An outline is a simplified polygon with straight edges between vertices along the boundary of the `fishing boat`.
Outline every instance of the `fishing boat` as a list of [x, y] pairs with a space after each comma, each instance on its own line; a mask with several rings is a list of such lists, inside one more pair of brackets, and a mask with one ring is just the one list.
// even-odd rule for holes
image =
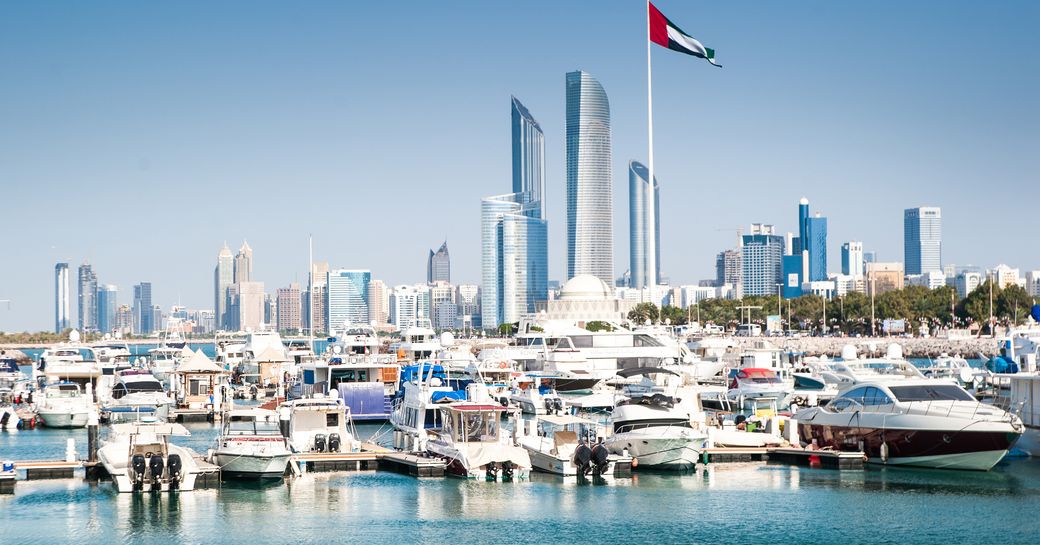
[[447, 463], [447, 470], [450, 475], [465, 478], [484, 478], [489, 481], [497, 481], [500, 475], [503, 482], [526, 478], [531, 468], [531, 460], [526, 450], [512, 444], [508, 435], [503, 434], [501, 426], [502, 413], [507, 409], [496, 404], [468, 401], [440, 406], [442, 427], [426, 430], [428, 437], [426, 448], [429, 454], [444, 459]]
[[35, 412], [42, 419], [44, 426], [52, 428], [82, 428], [86, 426], [90, 412], [94, 410], [94, 403], [90, 396], [83, 393], [78, 384], [70, 382], [60, 382], [48, 385], [37, 395]]
[[149, 371], [141, 369], [130, 369], [117, 372], [116, 382], [111, 391], [111, 400], [103, 405], [102, 413], [109, 422], [139, 421], [143, 415], [152, 417], [161, 422], [168, 420], [174, 400], [165, 390], [161, 382]]
[[[545, 415], [529, 421], [528, 432], [520, 436], [519, 443], [529, 454], [533, 468], [538, 471], [559, 475], [584, 477], [591, 474], [596, 477], [614, 475], [618, 465], [631, 469], [631, 457], [611, 453], [602, 442], [605, 434], [600, 425], [590, 420], [570, 415]], [[514, 424], [523, 427], [523, 421], [518, 421]]]
[[353, 452], [359, 449], [360, 445], [356, 440], [356, 433], [352, 433], [353, 425], [348, 407], [337, 397], [316, 397], [297, 399], [285, 402], [279, 406], [280, 424], [283, 433], [288, 439], [290, 449], [294, 452]]
[[223, 475], [234, 478], [257, 479], [280, 478], [284, 475], [291, 453], [287, 439], [280, 430], [278, 412], [256, 408], [231, 410], [224, 415], [222, 432], [217, 440], [216, 447], [210, 451], [208, 457], [210, 462], [220, 467]]
[[170, 436], [186, 436], [191, 435], [183, 425], [171, 423], [124, 423], [111, 426], [108, 438], [98, 451], [98, 459], [111, 477], [113, 484], [120, 493], [140, 492], [145, 490], [158, 491], [193, 491], [199, 467], [190, 449], [170, 443]]

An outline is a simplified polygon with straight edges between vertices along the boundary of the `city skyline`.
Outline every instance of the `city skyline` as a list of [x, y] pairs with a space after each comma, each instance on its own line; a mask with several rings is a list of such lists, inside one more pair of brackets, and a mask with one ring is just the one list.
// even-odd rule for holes
[[[559, 17], [538, 16], [539, 6], [517, 12], [508, 24], [541, 31], [527, 50], [470, 54], [461, 40], [429, 36], [438, 53], [456, 58], [447, 76], [408, 60], [403, 47], [371, 48], [372, 32], [332, 7], [301, 17], [312, 32], [269, 43], [270, 35], [286, 32], [284, 12], [244, 13], [228, 8], [214, 9], [214, 21], [234, 20], [239, 47], [228, 48], [213, 30], [198, 30], [190, 47], [182, 48], [192, 18], [171, 7], [112, 8], [5, 5], [3, 48], [25, 53], [0, 59], [16, 83], [0, 91], [0, 107], [9, 121], [0, 134], [3, 183], [10, 199], [35, 205], [44, 202], [63, 221], [41, 221], [39, 205], [12, 209], [10, 224], [31, 226], [11, 257], [19, 265], [0, 272], [0, 299], [12, 299], [12, 309], [0, 308], [0, 330], [46, 330], [53, 324], [53, 282], [46, 273], [57, 262], [90, 262], [102, 283], [119, 286], [120, 305], [141, 278], [155, 282], [159, 306], [212, 307], [213, 240], [246, 238], [273, 258], [257, 263], [254, 275], [272, 287], [306, 280], [306, 235], [315, 233], [316, 257], [340, 267], [367, 268], [391, 285], [422, 280], [421, 266], [400, 267], [400, 256], [418, 256], [440, 240], [414, 234], [414, 222], [389, 222], [394, 202], [460, 213], [432, 226], [452, 240], [455, 282], [480, 283], [479, 198], [508, 183], [509, 149], [499, 105], [510, 93], [526, 97], [546, 130], [546, 191], [549, 208], [549, 279], [565, 281], [564, 100], [558, 84], [562, 74], [579, 67], [596, 76], [609, 93], [612, 108], [614, 225], [626, 225], [625, 164], [645, 151], [645, 80], [640, 79], [645, 36], [640, 9], [620, 3], [600, 9], [544, 4]], [[1034, 184], [1037, 112], [1029, 100], [1037, 91], [1037, 58], [1023, 43], [1035, 5], [1007, 3], [979, 13], [968, 3], [926, 4], [908, 6], [896, 21], [884, 6], [764, 6], [750, 17], [733, 6], [659, 5], [722, 52], [726, 68], [707, 79], [681, 59], [656, 54], [655, 79], [655, 176], [669, 181], [667, 201], [662, 202], [662, 249], [674, 284], [711, 277], [717, 251], [733, 246], [727, 228], [768, 220], [782, 232], [795, 231], [782, 202], [792, 185], [828, 217], [828, 253], [836, 257], [843, 241], [858, 240], [883, 263], [902, 259], [902, 209], [924, 203], [944, 208], [942, 262], [1036, 269], [1035, 257], [1021, 254], [1029, 229], [987, 236], [977, 218], [996, 212], [1007, 218], [1028, 218], [1028, 199], [1011, 199], [990, 211], [974, 193], [989, 187], [1027, 196]], [[319, 214], [286, 224], [264, 213], [297, 181], [316, 194], [352, 190], [373, 208], [345, 221], [338, 214]], [[471, 7], [415, 5], [399, 25], [420, 34], [431, 19], [448, 28], [469, 28], [482, 12]], [[73, 223], [88, 208], [184, 220], [185, 226], [143, 226], [113, 212]], [[613, 38], [594, 46], [575, 36], [560, 20], [580, 18]], [[437, 134], [441, 124], [418, 113], [430, 107], [447, 113], [458, 128], [435, 143], [407, 134]], [[385, 228], [385, 250], [332, 234], [365, 230], [369, 223]], [[951, 58], [945, 50], [948, 35], [974, 35], [988, 47]], [[625, 270], [627, 232], [613, 229], [614, 271]], [[898, 62], [868, 47], [878, 27], [899, 53]], [[795, 62], [768, 45], [783, 40], [814, 58]], [[360, 86], [326, 71], [328, 65], [365, 77]], [[69, 48], [89, 28], [110, 38]], [[417, 76], [428, 82], [425, 96], [404, 85]], [[223, 52], [211, 63], [196, 63], [198, 50]], [[451, 191], [427, 173], [440, 170], [451, 174]], [[711, 144], [691, 153], [690, 131]], [[852, 64], [857, 71], [840, 81], [829, 75]], [[103, 135], [95, 131], [97, 114], [112, 120]], [[157, 27], [128, 24], [145, 17], [164, 21]], [[364, 22], [374, 7], [350, 8]], [[294, 95], [309, 97], [307, 106], [283, 99]], [[46, 78], [36, 70], [42, 65], [56, 68]], [[341, 52], [357, 50], [366, 55], [344, 59]], [[413, 160], [393, 161], [403, 149]], [[468, 150], [460, 167], [458, 146]], [[774, 83], [762, 93], [763, 77]]]

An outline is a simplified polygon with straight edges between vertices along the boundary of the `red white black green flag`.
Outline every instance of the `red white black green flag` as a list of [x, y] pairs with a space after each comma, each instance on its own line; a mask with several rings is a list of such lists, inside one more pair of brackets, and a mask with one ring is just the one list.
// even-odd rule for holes
[[653, 4], [648, 2], [649, 18], [649, 35], [652, 42], [670, 49], [708, 60], [712, 65], [722, 67], [715, 62], [715, 51], [702, 45], [699, 41], [685, 33], [663, 15]]

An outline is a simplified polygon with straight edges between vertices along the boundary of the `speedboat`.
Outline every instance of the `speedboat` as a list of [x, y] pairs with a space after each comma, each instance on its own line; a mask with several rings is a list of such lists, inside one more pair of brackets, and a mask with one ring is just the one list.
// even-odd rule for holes
[[296, 399], [281, 404], [279, 410], [283, 434], [288, 438], [290, 449], [294, 452], [353, 452], [358, 450], [360, 446], [355, 439], [356, 434], [352, 434], [348, 427], [353, 428], [349, 409], [340, 399], [333, 397], [316, 397]]
[[67, 382], [61, 382], [46, 386], [41, 393], [37, 394], [35, 411], [42, 420], [44, 425], [51, 428], [81, 428], [86, 427], [89, 413], [94, 410], [94, 404], [90, 397], [82, 392], [78, 384]]
[[542, 415], [564, 412], [565, 402], [553, 386], [556, 376], [529, 375], [527, 381], [520, 383], [510, 391], [508, 402], [520, 408], [523, 414]]
[[502, 433], [501, 422], [502, 415], [506, 408], [496, 404], [467, 401], [440, 406], [442, 427], [426, 430], [428, 437], [426, 444], [427, 453], [446, 460], [448, 473], [454, 476], [466, 478], [484, 478], [489, 481], [497, 481], [500, 473], [503, 482], [526, 478], [531, 468], [531, 460], [526, 450], [511, 443], [508, 436]]
[[170, 443], [168, 437], [191, 435], [183, 425], [171, 423], [125, 423], [112, 426], [108, 438], [98, 451], [98, 459], [111, 477], [114, 485], [119, 493], [139, 492], [145, 490], [160, 491], [193, 491], [199, 467], [190, 449]]
[[227, 412], [223, 419], [223, 429], [215, 448], [211, 450], [208, 457], [210, 462], [220, 467], [223, 475], [240, 478], [281, 478], [284, 474], [291, 454], [287, 440], [282, 434], [279, 425], [278, 412], [262, 409], [240, 409]]
[[850, 386], [826, 405], [801, 410], [794, 417], [798, 424], [798, 432], [803, 441], [815, 443], [817, 447], [839, 450], [862, 450], [872, 463], [954, 469], [989, 470], [1006, 455], [1024, 431], [1023, 423], [1017, 416], [991, 405], [980, 403], [960, 385], [929, 379], [863, 381]]
[[[688, 403], [684, 404], [682, 399], [660, 391], [652, 390], [619, 402], [612, 411], [613, 434], [606, 438], [605, 444], [612, 453], [632, 456], [638, 466], [666, 470], [690, 470], [694, 468], [703, 448], [707, 435], [702, 431], [692, 427], [693, 416]], [[676, 372], [661, 368], [636, 368], [617, 372], [620, 377], [627, 378], [642, 374], [662, 373], [680, 376]]]
[[[530, 421], [531, 432], [520, 436], [519, 444], [528, 452], [534, 470], [565, 476], [579, 476], [584, 477], [590, 473], [597, 477], [614, 475], [618, 464], [631, 468], [631, 457], [611, 454], [603, 442], [604, 435], [596, 422], [570, 415], [545, 415]], [[515, 425], [523, 425], [519, 420]]]
[[116, 382], [111, 391], [111, 400], [104, 405], [103, 413], [110, 422], [137, 421], [143, 416], [153, 417], [158, 421], [167, 421], [174, 401], [164, 390], [162, 383], [149, 371], [138, 369], [118, 371]]
[[773, 370], [762, 368], [745, 368], [733, 370], [728, 390], [724, 391], [705, 389], [702, 401], [705, 408], [717, 411], [732, 412], [762, 417], [775, 415], [784, 401], [792, 390], [791, 386], [781, 380]]

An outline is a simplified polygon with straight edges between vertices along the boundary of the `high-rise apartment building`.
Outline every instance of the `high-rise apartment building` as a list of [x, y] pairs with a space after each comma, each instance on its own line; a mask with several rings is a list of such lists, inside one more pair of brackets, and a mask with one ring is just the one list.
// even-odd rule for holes
[[906, 209], [904, 213], [904, 258], [906, 274], [913, 275], [942, 270], [941, 259], [941, 209], [937, 207], [919, 207]]
[[716, 258], [716, 277], [715, 282], [716, 286], [722, 286], [730, 284], [735, 286], [741, 282], [742, 261], [740, 249], [733, 249], [720, 252]]
[[97, 330], [102, 333], [112, 333], [116, 326], [117, 299], [118, 293], [117, 286], [113, 285], [99, 285], [97, 291]]
[[842, 263], [842, 274], [855, 277], [864, 275], [865, 270], [864, 261], [863, 243], [858, 241], [844, 242], [841, 249]]
[[484, 198], [481, 202], [481, 224], [483, 305], [484, 327], [493, 328], [502, 323], [517, 321], [522, 314], [534, 312], [535, 304], [548, 298], [548, 239], [547, 220], [542, 216], [545, 206], [541, 199], [544, 192], [544, 142], [540, 127], [523, 104], [513, 96], [511, 100], [513, 130], [513, 193]]
[[394, 287], [390, 295], [390, 322], [400, 330], [416, 327], [431, 327], [430, 312], [430, 287], [426, 285], [400, 285]]
[[368, 289], [372, 273], [368, 270], [358, 270], [338, 269], [329, 271], [327, 278], [328, 301], [327, 322], [331, 328], [341, 328], [346, 325], [361, 324], [367, 324], [369, 320], [369, 294]]
[[277, 313], [277, 329], [284, 332], [297, 333], [301, 331], [302, 327], [302, 304], [300, 283], [292, 282], [285, 288], [280, 288], [276, 290], [277, 303], [276, 305]]
[[237, 282], [230, 287], [231, 301], [229, 306], [232, 322], [232, 329], [237, 331], [258, 330], [265, 324], [265, 308], [266, 296], [263, 282]]
[[456, 327], [460, 329], [473, 328], [479, 329], [482, 327], [481, 312], [481, 290], [478, 285], [470, 284], [463, 284], [456, 287], [456, 301], [458, 308], [456, 313], [457, 321]]
[[809, 257], [809, 282], [825, 281], [828, 277], [827, 246], [827, 218], [821, 216], [818, 212], [814, 217], [808, 218], [808, 241], [806, 245]]
[[96, 274], [92, 269], [91, 265], [85, 262], [78, 269], [78, 327], [80, 331], [85, 332], [98, 331], [97, 319], [98, 313], [97, 295], [98, 283]]
[[454, 329], [457, 312], [455, 296], [456, 296], [456, 290], [454, 286], [446, 282], [437, 282], [430, 285], [431, 317], [432, 327], [437, 330]]
[[369, 308], [368, 323], [376, 325], [388, 324], [389, 316], [389, 289], [385, 282], [381, 280], [374, 279], [369, 282], [368, 290]]
[[143, 282], [133, 287], [133, 307], [134, 333], [142, 335], [147, 335], [152, 333], [155, 328], [152, 298], [152, 286], [150, 282]]
[[226, 242], [218, 254], [214, 275], [214, 315], [217, 329], [226, 330], [231, 329], [228, 317], [229, 288], [234, 282], [234, 257]]
[[744, 295], [771, 295], [777, 292], [777, 285], [782, 283], [782, 259], [785, 249], [785, 241], [783, 236], [776, 235], [773, 225], [752, 224], [750, 234], [743, 235], [741, 252], [742, 260], [742, 282]]
[[[579, 70], [566, 74], [566, 116], [567, 244], [567, 279], [586, 274], [596, 276], [609, 286], [614, 282], [613, 265], [612, 158], [609, 101], [600, 83], [587, 73]], [[486, 312], [483, 319], [489, 320]]]
[[[654, 197], [654, 225], [649, 224], [650, 216], [649, 211], [651, 191], [648, 168], [639, 162], [631, 161], [629, 167], [630, 267], [630, 278], [629, 287], [640, 288], [648, 286], [652, 273], [655, 285], [663, 283], [661, 278], [659, 183], [655, 175], [652, 193]], [[651, 260], [654, 266], [654, 271], [649, 271]], [[649, 254], [652, 250], [655, 257], [652, 261]]]
[[450, 258], [446, 242], [446, 240], [437, 251], [430, 250], [427, 267], [427, 282], [431, 284], [435, 282], [450, 282]]
[[304, 327], [312, 330], [314, 334], [329, 332], [327, 321], [327, 278], [329, 270], [328, 262], [313, 262], [311, 266], [311, 275], [309, 281], [308, 291], [305, 296], [304, 307]]
[[69, 328], [70, 324], [70, 300], [68, 270], [68, 263], [57, 263], [55, 266], [55, 332], [60, 333]]

